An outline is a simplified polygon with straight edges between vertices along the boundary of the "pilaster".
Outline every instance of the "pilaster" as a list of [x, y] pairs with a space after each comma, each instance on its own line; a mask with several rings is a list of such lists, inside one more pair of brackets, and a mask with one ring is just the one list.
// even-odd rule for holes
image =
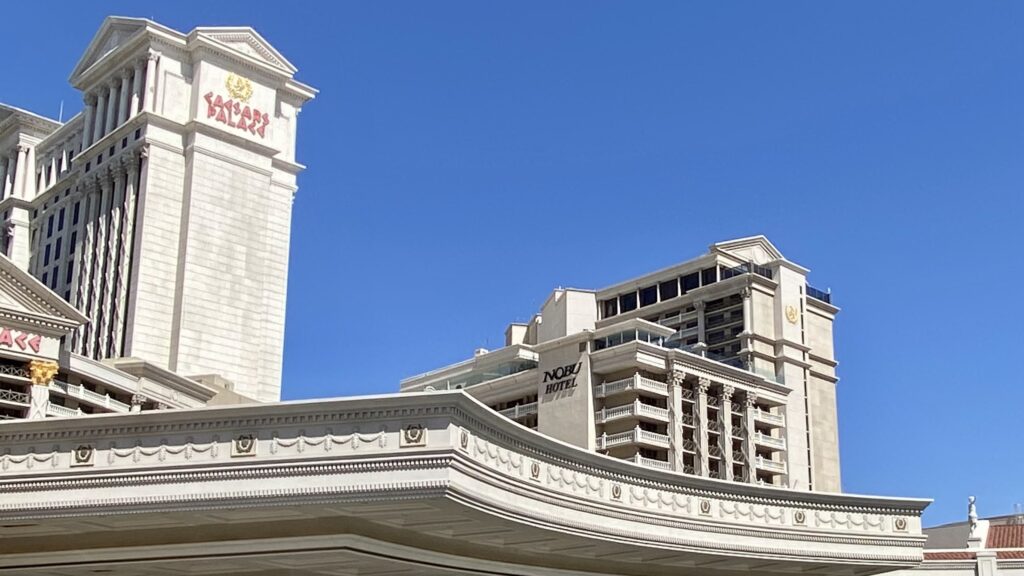
[[722, 387], [721, 400], [719, 411], [719, 447], [722, 454], [721, 459], [723, 471], [721, 471], [720, 478], [727, 480], [733, 480], [732, 434], [732, 413], [731, 404], [734, 391], [734, 387], [727, 384]]
[[697, 447], [696, 470], [696, 474], [707, 478], [710, 472], [709, 461], [708, 415], [707, 393], [711, 384], [710, 380], [706, 378], [699, 378], [696, 390], [694, 422]]

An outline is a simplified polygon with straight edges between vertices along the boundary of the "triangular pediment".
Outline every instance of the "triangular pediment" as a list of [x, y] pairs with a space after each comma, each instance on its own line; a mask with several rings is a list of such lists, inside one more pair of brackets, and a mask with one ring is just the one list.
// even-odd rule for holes
[[765, 264], [772, 261], [785, 259], [782, 254], [764, 235], [757, 235], [713, 244], [710, 250], [726, 253], [744, 262], [753, 262], [757, 264]]
[[249, 27], [202, 27], [195, 29], [195, 33], [221, 44], [226, 47], [285, 71], [293, 75], [297, 70], [288, 60], [253, 29]]
[[37, 326], [43, 332], [67, 332], [87, 322], [88, 318], [43, 284], [33, 276], [22, 270], [4, 256], [0, 255], [0, 316], [13, 319]]
[[71, 77], [72, 84], [83, 73], [149, 25], [157, 26], [148, 19], [112, 16], [106, 18], [73, 70]]

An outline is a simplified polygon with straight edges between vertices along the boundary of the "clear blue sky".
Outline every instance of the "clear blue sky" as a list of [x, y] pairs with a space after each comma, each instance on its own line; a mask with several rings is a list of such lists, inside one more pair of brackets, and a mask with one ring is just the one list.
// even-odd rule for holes
[[832, 290], [842, 311], [836, 325], [843, 476], [845, 491], [937, 498], [925, 516], [927, 524], [964, 519], [966, 495], [977, 494], [981, 514], [1007, 513], [1024, 498], [1022, 305], [1014, 301], [1024, 280], [1020, 229], [1024, 212], [1024, 2], [716, 2], [700, 5], [677, 2], [377, 3], [133, 2], [69, 2], [43, 10], [32, 1], [7, 4], [0, 100], [55, 117], [61, 98], [73, 114], [82, 102], [65, 80], [106, 13], [145, 16], [184, 31], [198, 25], [252, 25], [300, 68], [298, 78], [322, 90], [300, 117], [299, 160], [308, 165], [295, 203], [286, 346], [285, 398], [304, 398], [395, 391], [400, 378], [465, 358], [478, 346], [498, 347], [507, 322], [528, 319], [555, 286], [599, 287], [695, 256], [715, 241], [763, 232], [791, 259], [812, 269], [811, 283]]

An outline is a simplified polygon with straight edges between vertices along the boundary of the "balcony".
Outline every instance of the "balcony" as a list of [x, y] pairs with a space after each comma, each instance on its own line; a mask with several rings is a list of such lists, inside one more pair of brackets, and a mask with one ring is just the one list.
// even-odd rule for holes
[[756, 468], [766, 470], [773, 472], [782, 473], [786, 473], [786, 464], [783, 462], [778, 462], [766, 459], [759, 455], [756, 459]]
[[672, 468], [670, 462], [644, 457], [637, 453], [630, 461], [646, 467], [664, 470], [671, 470]]
[[768, 279], [773, 279], [773, 272], [770, 268], [750, 262], [731, 268], [721, 267], [721, 280], [725, 280], [737, 276], [745, 274], [752, 273], [759, 275]]
[[605, 433], [600, 436], [596, 437], [596, 450], [606, 450], [618, 446], [634, 444], [666, 449], [670, 447], [670, 440], [667, 435], [646, 431], [637, 427], [632, 430], [620, 433], [609, 435]]
[[602, 424], [619, 419], [635, 417], [644, 418], [666, 423], [669, 421], [669, 410], [662, 408], [648, 405], [643, 403], [636, 399], [633, 403], [625, 405], [608, 408], [603, 408], [595, 413], [596, 424]]
[[813, 287], [808, 284], [806, 287], [807, 296], [823, 302], [831, 304], [831, 295], [830, 291], [822, 291]]
[[518, 420], [533, 415], [537, 414], [538, 410], [537, 402], [532, 402], [530, 403], [522, 404], [503, 410], [499, 411], [499, 414], [513, 420]]
[[75, 417], [84, 415], [79, 409], [73, 409], [54, 404], [49, 404], [47, 407], [47, 415], [57, 417]]
[[0, 389], [0, 401], [18, 404], [28, 405], [30, 401], [29, 394], [27, 393], [6, 389]]
[[752, 412], [755, 420], [774, 426], [785, 426], [785, 417], [779, 414], [775, 414], [756, 408], [752, 410]]
[[661, 382], [635, 374], [632, 377], [620, 380], [595, 385], [594, 392], [596, 398], [603, 398], [628, 391], [642, 391], [665, 397], [668, 397], [668, 384]]
[[754, 436], [754, 443], [780, 450], [785, 450], [786, 446], [785, 438], [777, 438], [758, 432]]
[[81, 385], [74, 385], [59, 381], [53, 381], [51, 387], [68, 396], [83, 400], [89, 404], [107, 408], [112, 411], [126, 413], [130, 411], [130, 405], [119, 401], [112, 398], [108, 395], [100, 394], [94, 391], [88, 389]]

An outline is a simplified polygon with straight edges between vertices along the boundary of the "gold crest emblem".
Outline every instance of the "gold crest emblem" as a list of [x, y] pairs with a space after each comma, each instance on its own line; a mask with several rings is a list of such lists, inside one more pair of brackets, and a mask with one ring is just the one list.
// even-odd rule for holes
[[252, 83], [247, 79], [232, 73], [228, 75], [225, 82], [225, 86], [230, 96], [234, 99], [244, 102], [248, 102], [253, 92]]
[[798, 312], [796, 308], [792, 305], [788, 305], [785, 310], [786, 317], [789, 322], [794, 324], [797, 323], [798, 317]]

